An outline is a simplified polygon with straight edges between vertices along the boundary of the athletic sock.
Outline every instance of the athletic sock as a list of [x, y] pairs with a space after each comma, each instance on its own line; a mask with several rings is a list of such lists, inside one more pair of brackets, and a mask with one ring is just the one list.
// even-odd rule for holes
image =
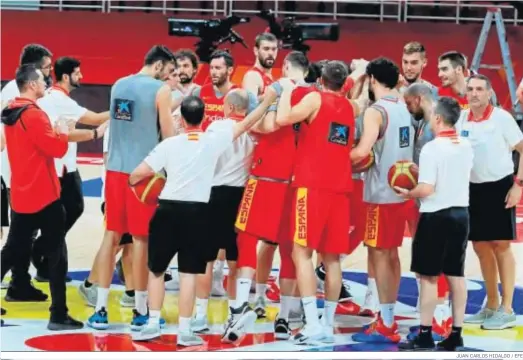
[[289, 296], [280, 295], [280, 311], [277, 317], [285, 320], [288, 321], [289, 315], [290, 309], [291, 311], [292, 302], [292, 298]]
[[265, 297], [265, 296], [267, 285], [263, 283], [262, 284], [258, 283], [256, 285], [256, 291], [255, 295], [256, 299], [260, 297]]
[[104, 308], [107, 310], [107, 306], [109, 293], [109, 288], [102, 288], [98, 287], [97, 292], [97, 302], [95, 310], [97, 312]]
[[149, 322], [154, 325], [159, 325], [161, 315], [161, 311], [157, 310], [150, 310]]
[[186, 333], [190, 331], [191, 318], [179, 317], [179, 333]]
[[304, 297], [303, 296], [302, 301], [304, 308], [305, 316], [307, 324], [315, 325], [319, 325], [318, 310], [315, 296], [310, 296], [308, 297]]
[[393, 326], [394, 322], [394, 312], [395, 304], [393, 303], [391, 304], [382, 304], [380, 305], [381, 313], [381, 317], [383, 322], [386, 327], [390, 328]]
[[203, 316], [207, 314], [208, 303], [208, 299], [206, 299], [196, 298], [196, 315], [199, 316]]
[[248, 302], [252, 281], [252, 279], [248, 278], [237, 278], [236, 281], [236, 306], [240, 307], [241, 306], [246, 302]]
[[334, 319], [336, 310], [338, 303], [337, 301], [325, 301], [324, 306], [324, 315], [325, 320], [324, 324], [328, 326], [333, 326], [334, 324]]
[[135, 293], [135, 306], [137, 311], [142, 315], [146, 315], [148, 312], [147, 299], [147, 295], [148, 295], [147, 291], [140, 291], [136, 290]]
[[296, 312], [302, 312], [301, 299], [300, 297], [289, 297], [290, 299], [291, 305], [290, 310]]

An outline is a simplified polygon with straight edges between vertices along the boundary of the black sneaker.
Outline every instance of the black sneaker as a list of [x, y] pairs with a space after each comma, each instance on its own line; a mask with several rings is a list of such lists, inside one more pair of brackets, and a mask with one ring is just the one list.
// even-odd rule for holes
[[287, 340], [290, 338], [291, 334], [289, 324], [285, 319], [281, 318], [277, 319], [274, 325], [274, 329], [275, 337], [278, 340]]
[[401, 351], [434, 351], [436, 348], [434, 341], [431, 335], [428, 337], [424, 336], [422, 337], [418, 334], [414, 339], [409, 341], [398, 344], [398, 349]]
[[171, 273], [169, 272], [171, 271], [166, 271], [164, 274], [164, 282], [168, 282], [172, 280], [173, 278]]
[[83, 322], [78, 321], [67, 315], [67, 316], [64, 320], [51, 319], [48, 324], [47, 328], [51, 331], [58, 331], [75, 330], [82, 329], [84, 326]]
[[342, 285], [340, 290], [339, 301], [342, 302], [351, 300], [353, 297], [349, 290], [350, 288], [348, 284], [349, 283], [342, 282]]
[[464, 345], [463, 337], [459, 336], [460, 337], [454, 337], [450, 336], [445, 339], [437, 344], [437, 350], [440, 351], [447, 351], [449, 352], [458, 351], [465, 346]]
[[12, 302], [42, 302], [47, 301], [48, 295], [44, 293], [40, 290], [36, 288], [31, 284], [29, 286], [25, 286], [21, 287], [10, 286], [6, 292], [5, 301]]
[[325, 281], [326, 274], [325, 269], [323, 263], [322, 263], [317, 267], [316, 267], [315, 271], [317, 278], [323, 282]]

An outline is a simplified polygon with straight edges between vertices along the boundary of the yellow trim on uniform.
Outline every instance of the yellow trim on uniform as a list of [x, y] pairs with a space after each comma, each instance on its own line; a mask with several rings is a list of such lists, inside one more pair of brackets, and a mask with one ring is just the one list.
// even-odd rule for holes
[[369, 204], [366, 210], [366, 222], [365, 229], [364, 244], [369, 247], [376, 248], [378, 244], [379, 226], [379, 205]]
[[297, 190], [295, 202], [295, 222], [294, 237], [293, 242], [301, 246], [307, 247], [308, 219], [308, 188], [298, 188]]
[[250, 178], [252, 179], [248, 179], [243, 195], [241, 203], [239, 208], [235, 225], [236, 228], [242, 231], [245, 231], [248, 222], [250, 210], [251, 208], [258, 180]]

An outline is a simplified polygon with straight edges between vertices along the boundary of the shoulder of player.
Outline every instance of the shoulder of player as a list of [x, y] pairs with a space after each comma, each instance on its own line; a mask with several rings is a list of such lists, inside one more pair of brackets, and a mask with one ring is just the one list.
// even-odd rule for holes
[[262, 76], [259, 71], [257, 71], [251, 68], [245, 72], [243, 79], [243, 83], [244, 82], [247, 80], [258, 80], [262, 82], [263, 80]]

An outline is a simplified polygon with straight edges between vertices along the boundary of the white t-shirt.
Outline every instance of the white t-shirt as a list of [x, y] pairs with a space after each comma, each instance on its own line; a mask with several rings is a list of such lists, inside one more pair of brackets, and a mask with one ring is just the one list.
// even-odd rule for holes
[[489, 106], [482, 120], [478, 121], [469, 120], [470, 113], [470, 109], [462, 111], [456, 126], [458, 134], [469, 139], [474, 151], [474, 164], [472, 169], [471, 178], [471, 183], [480, 183], [497, 181], [513, 173], [514, 171], [514, 165], [512, 157], [512, 151], [515, 145], [523, 140], [523, 134], [512, 115], [505, 110], [501, 108]]
[[[1, 92], [0, 99], [1, 97], [2, 107], [9, 102], [15, 98], [21, 96], [15, 80], [12, 80], [5, 85]], [[7, 147], [1, 152], [1, 174], [7, 187], [10, 188], [10, 184], [11, 174], [9, 162], [7, 152]]]
[[[46, 91], [46, 95], [40, 99], [37, 100], [37, 104], [44, 110], [49, 117], [53, 125], [62, 117], [76, 122], [85, 115], [88, 110], [80, 105], [68, 95], [65, 91], [54, 87], [52, 87]], [[61, 158], [55, 158], [55, 164], [56, 170], [59, 177], [63, 174], [64, 170], [68, 173], [73, 172], [77, 170], [77, 142], [69, 142], [66, 154]]]
[[213, 181], [213, 186], [218, 186], [222, 185], [240, 187], [244, 187], [247, 181], [252, 161], [252, 157], [255, 145], [254, 142], [248, 133], [244, 133], [231, 144], [228, 148], [219, 158], [216, 166], [216, 170]]
[[419, 175], [418, 182], [435, 186], [435, 191], [432, 195], [420, 199], [421, 204], [420, 208], [420, 212], [433, 212], [452, 207], [469, 207], [469, 185], [474, 156], [472, 146], [466, 138], [458, 137], [457, 140], [453, 140], [449, 137], [436, 137], [433, 141], [429, 142], [422, 148], [420, 156]]
[[193, 132], [181, 134], [164, 140], [154, 148], [144, 161], [156, 172], [164, 169], [167, 174], [167, 180], [164, 188], [159, 197], [160, 199], [208, 203], [217, 161], [219, 156], [230, 146], [233, 140], [233, 131], [235, 122], [231, 120], [213, 122], [205, 132]]

